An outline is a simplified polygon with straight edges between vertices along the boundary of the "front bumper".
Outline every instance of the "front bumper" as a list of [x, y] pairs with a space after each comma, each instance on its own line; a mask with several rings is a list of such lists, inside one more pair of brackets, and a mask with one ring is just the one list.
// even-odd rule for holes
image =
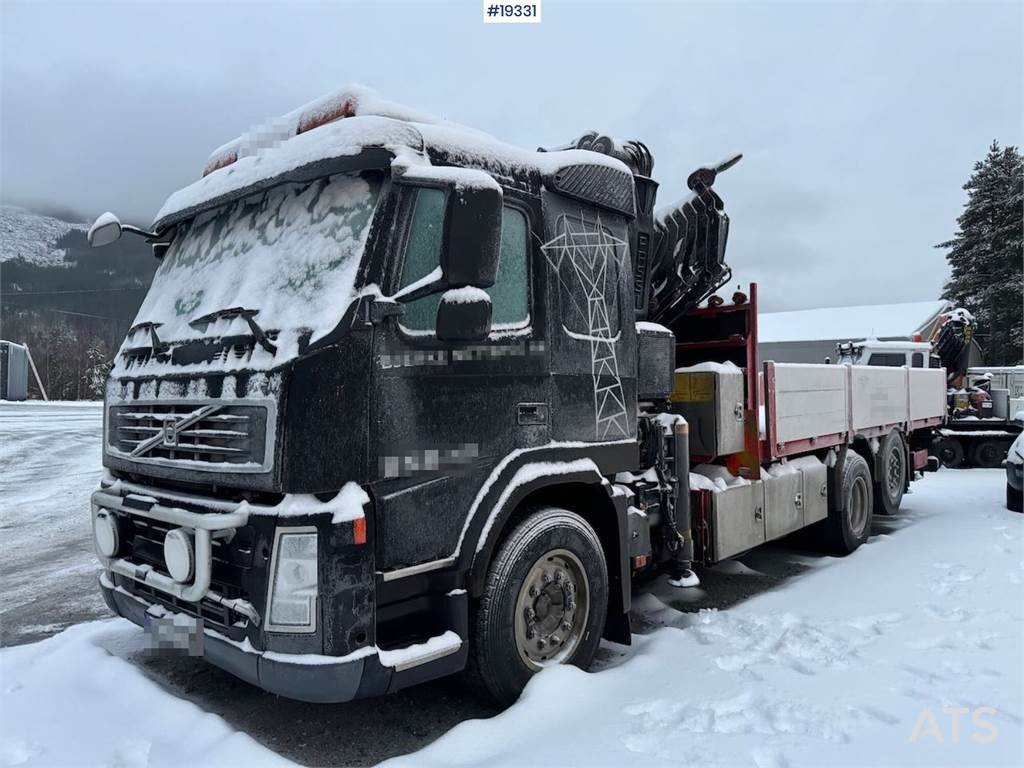
[[[367, 696], [379, 695], [388, 692], [392, 669], [381, 665], [375, 649], [367, 648], [334, 661], [329, 657], [256, 651], [207, 629], [203, 641], [203, 656], [213, 664], [238, 677], [269, 692], [297, 700], [315, 703], [340, 703]], [[104, 601], [113, 612], [139, 626], [144, 626], [146, 613], [154, 606], [114, 585], [101, 573], [100, 586]]]
[[[327, 505], [308, 514], [290, 514], [284, 528], [272, 507], [181, 494], [107, 478], [92, 498], [93, 516], [101, 509], [130, 517], [135, 542], [140, 521], [145, 528], [181, 526], [194, 535], [195, 563], [189, 583], [173, 581], [147, 544], [153, 534], [142, 535], [141, 551], [132, 543], [110, 558], [101, 557], [100, 588], [111, 611], [145, 628], [149, 617], [180, 616], [203, 620], [203, 656], [220, 668], [269, 692], [312, 703], [337, 703], [386, 693], [463, 669], [467, 658], [468, 598], [462, 589], [443, 596], [444, 633], [401, 649], [379, 650], [376, 641], [376, 604], [372, 554], [363, 536], [357, 538], [354, 519], [335, 523], [332, 509]], [[313, 632], [300, 633], [269, 630], [266, 615], [275, 533], [299, 525], [313, 527], [319, 535], [318, 595]], [[236, 556], [238, 547], [249, 554]]]
[[[290, 517], [283, 527], [274, 508], [195, 495], [186, 495], [106, 477], [91, 498], [93, 521], [101, 510], [116, 516], [126, 532], [114, 557], [97, 556], [103, 567], [99, 585], [111, 611], [145, 628], [147, 616], [179, 615], [204, 622], [203, 655], [218, 666], [273, 693], [311, 702], [339, 702], [386, 691], [390, 672], [377, 664], [373, 628], [373, 564], [367, 547], [354, 542], [354, 522], [333, 524], [331, 510]], [[270, 573], [277, 532], [291, 529], [298, 522], [317, 532], [319, 542], [318, 587], [311, 627], [268, 631]], [[181, 527], [191, 536], [193, 553], [191, 575], [186, 583], [171, 578], [160, 551], [163, 531]]]

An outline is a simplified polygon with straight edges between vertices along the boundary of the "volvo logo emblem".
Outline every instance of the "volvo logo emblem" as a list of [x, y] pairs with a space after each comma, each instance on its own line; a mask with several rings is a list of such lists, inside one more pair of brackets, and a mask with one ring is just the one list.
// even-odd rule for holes
[[163, 423], [163, 441], [163, 446], [174, 447], [178, 445], [177, 418], [166, 418]]

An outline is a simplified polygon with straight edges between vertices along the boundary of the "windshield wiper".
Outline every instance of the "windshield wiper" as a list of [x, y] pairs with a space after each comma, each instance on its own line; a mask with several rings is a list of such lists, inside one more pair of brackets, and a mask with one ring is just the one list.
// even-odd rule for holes
[[253, 318], [260, 311], [256, 309], [247, 309], [242, 306], [217, 310], [190, 321], [189, 325], [194, 328], [203, 329], [217, 320], [241, 317], [247, 324], [257, 343], [267, 351], [274, 355], [278, 348], [270, 339], [266, 331], [259, 326]]
[[[145, 321], [133, 325], [128, 331], [128, 338], [137, 331], [142, 330], [149, 332], [150, 342], [150, 348], [153, 354], [159, 357], [166, 354], [171, 346], [167, 343], [160, 340], [155, 330], [163, 324], [149, 321]], [[145, 349], [143, 348], [134, 348], [137, 349]]]

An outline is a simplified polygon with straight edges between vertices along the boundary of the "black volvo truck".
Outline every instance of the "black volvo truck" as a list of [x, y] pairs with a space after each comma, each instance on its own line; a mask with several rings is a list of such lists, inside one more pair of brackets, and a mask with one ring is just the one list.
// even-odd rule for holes
[[[629, 643], [630, 582], [636, 573], [664, 572], [682, 587], [696, 581], [690, 565], [726, 558], [794, 528], [770, 527], [771, 512], [798, 510], [800, 526], [815, 522], [843, 552], [865, 539], [872, 503], [867, 463], [843, 442], [803, 447], [811, 462], [794, 473], [811, 491], [769, 507], [763, 465], [787, 461], [759, 436], [755, 295], [736, 294], [728, 305], [711, 295], [731, 277], [724, 258], [728, 221], [712, 182], [734, 160], [690, 175], [690, 197], [655, 214], [651, 155], [643, 144], [587, 133], [566, 147], [529, 153], [475, 131], [412, 112], [355, 87], [301, 108], [215, 151], [199, 181], [171, 196], [148, 231], [103, 214], [88, 234], [96, 246], [128, 233], [147, 238], [161, 267], [111, 370], [105, 398], [104, 480], [91, 501], [102, 593], [111, 610], [225, 669], [271, 692], [306, 701], [335, 702], [390, 692], [460, 670], [497, 703], [513, 702], [532, 674], [551, 664], [589, 665], [602, 638]], [[690, 453], [729, 481], [690, 490]], [[686, 415], [701, 427], [700, 446], [689, 447]], [[899, 494], [908, 480], [909, 446], [900, 459]]]

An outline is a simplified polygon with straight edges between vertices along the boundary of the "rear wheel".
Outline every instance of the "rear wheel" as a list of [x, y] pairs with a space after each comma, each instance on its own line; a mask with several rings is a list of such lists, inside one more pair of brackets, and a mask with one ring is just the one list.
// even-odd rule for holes
[[485, 587], [474, 617], [467, 675], [472, 685], [486, 697], [503, 707], [514, 703], [531, 676], [547, 666], [566, 663], [587, 669], [598, 647], [607, 612], [608, 590], [607, 568], [601, 544], [592, 527], [578, 515], [563, 509], [545, 508], [534, 513], [518, 524], [500, 547], [489, 568]]
[[828, 517], [821, 523], [821, 543], [831, 552], [842, 555], [851, 553], [867, 540], [870, 534], [873, 513], [872, 484], [869, 468], [865, 459], [852, 451], [847, 451], [841, 471], [830, 489]]
[[954, 468], [958, 467], [963, 463], [964, 457], [964, 450], [960, 442], [956, 438], [948, 437], [943, 437], [937, 444], [934, 449], [934, 454], [940, 461], [943, 466], [950, 468]]
[[983, 440], [973, 445], [970, 452], [971, 462], [975, 467], [990, 468], [999, 467], [1004, 459], [1006, 458], [1007, 448], [1003, 443], [993, 440]]
[[902, 438], [898, 432], [891, 432], [882, 440], [876, 462], [877, 468], [873, 490], [875, 514], [893, 515], [898, 512], [906, 486], [907, 478], [907, 452]]

